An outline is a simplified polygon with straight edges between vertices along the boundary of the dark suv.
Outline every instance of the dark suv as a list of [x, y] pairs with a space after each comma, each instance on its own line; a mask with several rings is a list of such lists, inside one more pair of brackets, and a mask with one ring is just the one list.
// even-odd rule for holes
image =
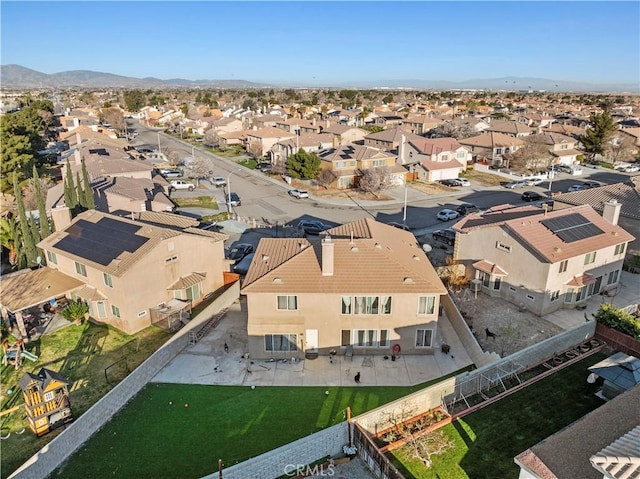
[[455, 242], [455, 237], [456, 233], [452, 228], [448, 228], [443, 230], [437, 230], [432, 233], [433, 238], [438, 241], [445, 243], [452, 246]]
[[464, 216], [471, 213], [475, 213], [480, 211], [480, 209], [476, 206], [472, 204], [462, 204], [457, 207], [456, 210], [461, 216]]

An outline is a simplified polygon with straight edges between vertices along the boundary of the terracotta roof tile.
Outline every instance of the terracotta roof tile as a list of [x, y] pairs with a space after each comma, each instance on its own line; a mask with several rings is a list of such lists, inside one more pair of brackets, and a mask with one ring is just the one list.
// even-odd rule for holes
[[615, 200], [622, 205], [620, 215], [626, 217], [640, 219], [640, 175], [632, 178], [627, 182], [622, 182], [570, 193], [561, 194], [552, 198], [557, 202], [573, 205], [580, 205], [587, 204], [597, 211], [602, 211], [604, 204], [611, 200]]
[[446, 290], [428, 259], [412, 234], [368, 218], [363, 219], [328, 230], [334, 250], [334, 273], [330, 276], [322, 276], [322, 246], [320, 240], [311, 242], [307, 239], [275, 238], [261, 239], [243, 286], [243, 294], [255, 292], [313, 292], [336, 293], [344, 292], [357, 293], [378, 292], [446, 294]]

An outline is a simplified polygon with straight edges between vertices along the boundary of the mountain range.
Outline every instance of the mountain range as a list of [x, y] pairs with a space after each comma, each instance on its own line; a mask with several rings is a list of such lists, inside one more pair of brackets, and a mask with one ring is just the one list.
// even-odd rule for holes
[[537, 78], [506, 77], [487, 79], [475, 79], [459, 82], [440, 80], [422, 80], [416, 79], [377, 81], [355, 81], [332, 84], [282, 84], [278, 85], [239, 80], [202, 80], [172, 79], [164, 80], [152, 77], [142, 78], [129, 77], [101, 72], [78, 70], [47, 74], [18, 65], [0, 65], [0, 87], [5, 88], [131, 88], [230, 88], [234, 89], [299, 87], [350, 88], [425, 89], [482, 89], [516, 91], [525, 90], [542, 90], [552, 92], [562, 92], [625, 93], [636, 94], [640, 93], [640, 84], [623, 83], [615, 84], [598, 84]]

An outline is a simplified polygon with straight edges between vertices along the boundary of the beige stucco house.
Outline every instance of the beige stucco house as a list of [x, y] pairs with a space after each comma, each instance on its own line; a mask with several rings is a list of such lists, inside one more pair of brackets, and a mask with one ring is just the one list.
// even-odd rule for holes
[[245, 131], [245, 148], [248, 153], [257, 158], [268, 156], [268, 153], [275, 144], [283, 140], [291, 138], [295, 138], [296, 134], [274, 127], [266, 127], [259, 129]]
[[471, 286], [487, 294], [505, 299], [536, 314], [543, 315], [564, 307], [581, 307], [590, 297], [617, 288], [627, 245], [634, 237], [616, 224], [621, 209], [619, 203], [606, 204], [601, 217], [594, 209], [587, 205], [547, 212], [539, 207], [502, 205], [481, 213], [467, 216], [452, 227], [457, 231], [453, 259], [467, 266], [467, 275], [476, 280]]
[[[67, 226], [58, 230], [38, 244], [46, 256], [48, 267], [81, 281], [83, 285], [71, 294], [71, 298], [81, 298], [89, 304], [91, 317], [131, 334], [141, 330], [153, 323], [163, 321], [168, 314], [177, 314], [200, 302], [208, 294], [224, 286], [224, 272], [228, 272], [229, 266], [224, 253], [224, 242], [226, 235], [197, 229], [192, 226], [181, 229], [155, 225], [90, 210], [79, 215]], [[158, 219], [162, 213], [154, 213]]]
[[524, 141], [519, 138], [515, 138], [501, 133], [492, 132], [489, 132], [472, 137], [458, 140], [458, 142], [469, 150], [472, 156], [473, 161], [487, 161], [491, 163], [501, 164], [503, 160], [503, 155], [514, 152], [525, 145]]
[[285, 358], [347, 353], [388, 355], [398, 350], [407, 354], [432, 354], [441, 341], [438, 330], [440, 296], [446, 294], [446, 290], [419, 244], [411, 233], [375, 221], [368, 217], [330, 229], [321, 239], [289, 238], [267, 238], [261, 240], [241, 290], [247, 299], [249, 350], [251, 358]]
[[438, 138], [428, 139], [423, 137], [407, 138], [403, 136], [398, 149], [398, 163], [410, 168], [419, 178], [430, 182], [456, 178], [465, 170], [471, 158], [470, 152], [453, 138]]

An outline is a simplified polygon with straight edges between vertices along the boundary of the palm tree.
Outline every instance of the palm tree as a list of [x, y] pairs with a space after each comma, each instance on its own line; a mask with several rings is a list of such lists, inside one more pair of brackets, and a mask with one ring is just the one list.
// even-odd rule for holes
[[18, 260], [18, 252], [17, 245], [19, 244], [18, 229], [16, 226], [16, 222], [12, 215], [7, 215], [9, 216], [0, 217], [0, 245], [8, 251], [8, 258], [10, 265], [15, 266]]

